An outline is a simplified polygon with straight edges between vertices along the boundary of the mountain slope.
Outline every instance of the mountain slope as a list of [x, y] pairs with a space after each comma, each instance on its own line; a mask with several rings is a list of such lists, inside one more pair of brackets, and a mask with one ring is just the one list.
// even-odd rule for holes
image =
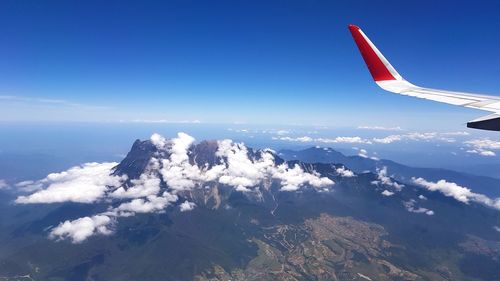
[[[268, 167], [289, 167], [279, 178], [269, 177], [257, 182], [255, 187], [238, 190], [231, 182], [210, 180], [202, 182], [196, 188], [177, 190], [178, 202], [188, 200], [196, 205], [192, 210], [183, 210], [179, 205], [171, 204], [158, 212], [140, 213], [116, 218], [113, 232], [106, 235], [95, 235], [82, 242], [76, 244], [69, 240], [48, 239], [47, 235], [62, 218], [73, 219], [120, 207], [121, 201], [108, 202], [112, 197], [92, 203], [63, 202], [44, 208], [28, 205], [15, 205], [5, 201], [1, 207], [8, 210], [12, 218], [28, 216], [18, 222], [14, 219], [2, 226], [1, 245], [19, 245], [0, 251], [0, 280], [18, 280], [27, 274], [35, 280], [367, 280], [500, 280], [500, 233], [494, 228], [500, 226], [499, 210], [471, 201], [466, 204], [442, 193], [411, 184], [403, 186], [391, 177], [384, 178], [378, 173], [350, 173], [348, 164], [310, 163], [295, 160], [286, 162], [268, 150], [254, 150], [237, 146], [246, 154], [236, 162]], [[112, 174], [128, 176], [122, 187], [127, 190], [138, 186], [133, 181], [152, 172], [150, 164], [155, 159], [174, 161], [176, 148], [159, 149], [152, 141], [136, 141], [126, 158], [112, 170]], [[186, 146], [186, 162], [201, 169], [223, 165], [231, 171], [234, 155], [225, 156], [218, 152], [228, 143], [208, 141]], [[296, 189], [285, 189], [297, 175], [316, 179], [326, 177], [336, 183], [328, 188], [319, 188], [308, 182]], [[161, 191], [173, 192], [159, 171]], [[272, 162], [261, 162], [272, 154]], [[41, 210], [35, 217], [32, 212], [37, 209]]]

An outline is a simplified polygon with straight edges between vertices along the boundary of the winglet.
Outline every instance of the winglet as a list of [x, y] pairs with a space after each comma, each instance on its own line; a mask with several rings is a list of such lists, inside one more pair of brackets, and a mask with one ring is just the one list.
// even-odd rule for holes
[[404, 80], [376, 47], [363, 32], [358, 26], [350, 24], [348, 27], [359, 50], [373, 78], [376, 82], [381, 81], [400, 80], [398, 81]]

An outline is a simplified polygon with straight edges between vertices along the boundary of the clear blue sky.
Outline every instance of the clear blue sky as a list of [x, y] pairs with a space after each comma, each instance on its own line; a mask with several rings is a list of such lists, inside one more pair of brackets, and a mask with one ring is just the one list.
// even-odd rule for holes
[[379, 125], [421, 128], [440, 126], [458, 126], [485, 113], [385, 93], [373, 83], [347, 29], [347, 23], [358, 24], [406, 79], [423, 86], [500, 95], [500, 29], [499, 4], [495, 1], [346, 1], [228, 1], [27, 1], [8, 0], [0, 2], [0, 121], [94, 121], [143, 120], [198, 121], [210, 123], [234, 123], [317, 124], [337, 126]]

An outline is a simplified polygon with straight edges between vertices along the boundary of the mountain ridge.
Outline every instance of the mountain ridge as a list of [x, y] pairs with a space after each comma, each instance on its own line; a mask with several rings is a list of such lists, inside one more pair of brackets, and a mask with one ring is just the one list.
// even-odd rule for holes
[[[271, 150], [256, 150], [228, 141], [204, 141], [191, 145], [193, 141], [185, 136], [177, 139], [174, 148], [172, 140], [162, 139], [136, 141], [123, 161], [106, 172], [119, 178], [126, 176], [121, 194], [136, 194], [153, 186], [155, 194], [170, 192], [170, 196], [158, 195], [151, 200], [177, 195], [176, 201], [152, 212], [141, 212], [152, 194], [137, 195], [131, 200], [144, 204], [132, 214], [128, 208], [126, 216], [111, 217], [115, 222], [105, 234], [91, 236], [77, 244], [67, 239], [47, 239], [48, 234], [55, 229], [58, 218], [72, 216], [90, 216], [97, 211], [110, 216], [111, 210], [125, 210], [120, 205], [133, 206], [127, 199], [109, 196], [92, 203], [63, 202], [43, 207], [36, 205], [13, 205], [9, 202], [0, 202], [6, 218], [0, 233], [0, 277], [7, 280], [26, 275], [36, 280], [116, 280], [133, 279], [168, 280], [367, 280], [363, 276], [375, 280], [500, 280], [500, 241], [496, 227], [500, 227], [500, 217], [497, 209], [477, 201], [462, 202], [441, 190], [433, 190], [412, 182], [404, 183], [390, 177], [386, 170], [378, 168], [373, 172], [353, 172], [344, 164], [320, 163], [321, 157], [314, 163], [283, 159]], [[206, 176], [211, 169], [224, 172], [215, 178]], [[335, 184], [322, 186], [320, 178], [326, 178]], [[195, 182], [196, 188], [184, 188], [190, 184]], [[473, 266], [481, 266], [484, 270], [473, 270]], [[237, 170], [233, 165], [242, 165], [243, 170]], [[108, 189], [107, 194], [112, 194], [118, 189]], [[238, 189], [238, 184], [245, 184], [247, 188]], [[24, 245], [18, 248], [6, 245]]]
[[375, 172], [383, 167], [387, 167], [389, 171], [396, 179], [405, 183], [409, 183], [413, 177], [421, 177], [429, 180], [436, 181], [443, 179], [461, 184], [470, 188], [476, 192], [488, 195], [494, 197], [500, 197], [500, 179], [496, 178], [471, 174], [459, 171], [437, 168], [429, 168], [413, 167], [398, 163], [394, 161], [385, 159], [376, 160], [369, 158], [358, 156], [347, 156], [331, 148], [324, 148], [313, 147], [301, 150], [290, 150], [286, 149], [278, 151], [278, 155], [286, 160], [300, 160], [304, 162], [337, 163], [341, 163], [345, 165], [350, 169], [358, 173], [365, 171]]

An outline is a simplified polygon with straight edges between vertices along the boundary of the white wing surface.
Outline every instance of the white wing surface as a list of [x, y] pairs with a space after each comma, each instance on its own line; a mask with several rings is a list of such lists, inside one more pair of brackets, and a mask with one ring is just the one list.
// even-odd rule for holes
[[467, 127], [472, 128], [488, 130], [500, 131], [500, 97], [459, 92], [440, 90], [421, 87], [414, 85], [403, 78], [388, 61], [364, 33], [360, 28], [354, 25], [349, 25], [349, 29], [370, 72], [376, 83], [383, 89], [387, 91], [402, 95], [411, 96], [439, 102], [492, 112], [492, 114], [473, 120], [467, 123]]

